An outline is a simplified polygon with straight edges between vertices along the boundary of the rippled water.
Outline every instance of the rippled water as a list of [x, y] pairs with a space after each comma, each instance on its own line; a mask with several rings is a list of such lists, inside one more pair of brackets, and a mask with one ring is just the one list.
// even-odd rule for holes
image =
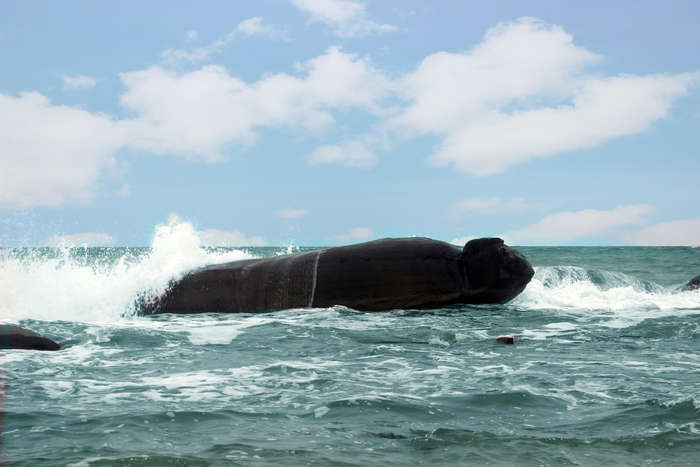
[[[140, 295], [162, 291], [169, 280], [200, 264], [287, 252], [283, 249], [201, 249], [190, 225], [163, 225], [150, 249], [19, 249], [6, 252], [0, 263], [0, 317], [61, 341], [65, 349], [58, 352], [0, 351], [6, 397], [1, 441], [3, 458], [15, 465], [65, 464], [86, 465], [240, 464], [247, 465], [312, 464], [368, 465], [541, 464], [694, 465], [700, 457], [700, 292], [679, 292], [681, 284], [700, 272], [700, 252], [687, 248], [521, 248], [536, 268], [536, 276], [523, 294], [507, 305], [458, 307], [420, 312], [361, 313], [341, 307], [250, 315], [134, 316], [134, 303]], [[516, 335], [516, 345], [504, 346], [494, 340], [503, 333]]]

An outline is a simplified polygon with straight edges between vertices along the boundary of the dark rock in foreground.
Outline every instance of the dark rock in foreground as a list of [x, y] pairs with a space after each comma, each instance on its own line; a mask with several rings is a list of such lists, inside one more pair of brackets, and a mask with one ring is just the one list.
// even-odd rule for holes
[[535, 273], [523, 256], [508, 247], [499, 238], [483, 238], [470, 241], [461, 249], [450, 244], [425, 238], [399, 238], [378, 240], [349, 246], [331, 248], [293, 255], [240, 261], [210, 266], [191, 272], [175, 284], [161, 297], [142, 303], [142, 310], [147, 313], [261, 312], [297, 308], [328, 307], [340, 304], [359, 311], [381, 311], [399, 309], [427, 309], [459, 304], [504, 303], [521, 293]]
[[700, 288], [700, 275], [699, 275], [690, 280], [683, 288], [683, 291], [691, 291]]
[[496, 338], [497, 342], [498, 342], [505, 345], [512, 345], [516, 342], [514, 337], [509, 335], [504, 335], [506, 336], [500, 336]]
[[53, 340], [43, 337], [32, 331], [13, 325], [0, 325], [0, 349], [15, 349], [44, 350], [51, 351], [60, 350], [61, 346]]

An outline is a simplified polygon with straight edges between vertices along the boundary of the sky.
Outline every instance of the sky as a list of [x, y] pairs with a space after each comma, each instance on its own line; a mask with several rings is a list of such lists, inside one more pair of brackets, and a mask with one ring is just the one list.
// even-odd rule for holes
[[426, 236], [459, 244], [473, 237], [500, 236], [513, 245], [700, 245], [700, 148], [700, 3], [693, 1], [497, 1], [369, 1], [351, 0], [169, 1], [0, 1], [0, 246], [83, 245], [150, 245], [156, 225], [178, 220], [192, 223], [205, 246], [336, 245], [385, 237]]

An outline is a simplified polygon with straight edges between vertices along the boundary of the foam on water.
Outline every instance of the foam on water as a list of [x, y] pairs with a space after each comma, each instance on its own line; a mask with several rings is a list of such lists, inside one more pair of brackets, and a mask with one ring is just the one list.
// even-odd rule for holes
[[678, 287], [665, 287], [621, 273], [598, 270], [588, 270], [572, 266], [557, 266], [553, 267], [536, 267], [534, 277], [523, 293], [510, 303], [520, 309], [543, 310], [558, 310], [575, 317], [603, 319], [601, 324], [612, 327], [624, 327], [635, 324], [645, 319], [686, 314], [697, 314], [700, 303], [700, 290], [681, 292]]
[[194, 227], [172, 215], [167, 224], [156, 226], [150, 252], [132, 261], [123, 256], [112, 264], [84, 264], [77, 260], [71, 249], [63, 248], [58, 256], [50, 258], [37, 254], [26, 257], [12, 256], [0, 261], [0, 316], [6, 321], [15, 322], [26, 319], [85, 322], [116, 322], [133, 315], [136, 300], [145, 294], [158, 294], [164, 291], [170, 280], [180, 276], [189, 270], [204, 265], [251, 258], [251, 254], [238, 250], [215, 252], [204, 249]]
[[[135, 255], [123, 248], [120, 257], [110, 261], [98, 258], [85, 259], [91, 254], [88, 250], [64, 248], [47, 255], [45, 250], [32, 250], [30, 254], [5, 253], [5, 258], [0, 258], [0, 316], [4, 321], [15, 322], [27, 319], [127, 325], [133, 318], [138, 298], [162, 293], [170, 282], [192, 269], [204, 265], [255, 257], [249, 253], [238, 250], [214, 251], [204, 248], [193, 226], [172, 216], [166, 224], [156, 227], [150, 250]], [[597, 319], [603, 326], [624, 327], [652, 317], [697, 313], [700, 300], [700, 291], [680, 292], [679, 285], [667, 287], [625, 273], [561, 265], [535, 268], [536, 274], [524, 292], [508, 305], [523, 310], [555, 310], [570, 318]], [[342, 307], [332, 307], [309, 316], [315, 326], [333, 326], [359, 328], [374, 328], [382, 322], [381, 318], [345, 320]], [[227, 327], [199, 332], [196, 328], [191, 328], [190, 339], [193, 344], [230, 343], [241, 331], [241, 325], [228, 323]], [[140, 325], [158, 327], [157, 323], [138, 319]], [[291, 245], [277, 253], [294, 253], [295, 247]], [[284, 323], [287, 319], [284, 314], [277, 314], [275, 319]]]

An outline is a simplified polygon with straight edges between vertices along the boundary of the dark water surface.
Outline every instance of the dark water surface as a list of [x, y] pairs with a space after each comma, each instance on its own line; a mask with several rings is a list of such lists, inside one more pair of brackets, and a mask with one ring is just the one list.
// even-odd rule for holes
[[[163, 290], [169, 279], [201, 264], [281, 253], [281, 249], [203, 250], [184, 240], [186, 233], [171, 232], [148, 249], [15, 249], [0, 258], [0, 280], [8, 286], [0, 297], [0, 317], [60, 341], [65, 349], [58, 352], [0, 351], [6, 399], [1, 441], [3, 459], [14, 465], [410, 465], [500, 464], [587, 465], [694, 465], [700, 461], [700, 292], [680, 293], [680, 286], [700, 271], [700, 251], [688, 248], [520, 248], [536, 268], [536, 276], [521, 297], [506, 305], [458, 307], [418, 312], [361, 313], [341, 307], [250, 315], [134, 316], [134, 302], [142, 295]], [[504, 346], [494, 340], [503, 333], [516, 335], [516, 345]]]

